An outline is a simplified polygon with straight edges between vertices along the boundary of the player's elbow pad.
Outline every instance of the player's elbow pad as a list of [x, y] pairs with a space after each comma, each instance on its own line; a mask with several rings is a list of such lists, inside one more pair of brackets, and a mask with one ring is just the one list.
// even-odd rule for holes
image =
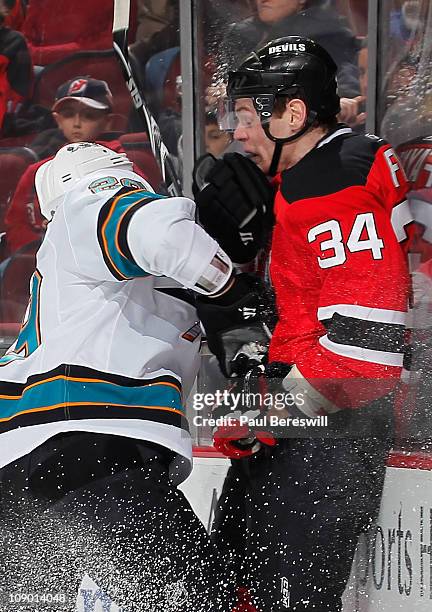
[[203, 294], [212, 294], [219, 291], [227, 282], [231, 276], [232, 264], [229, 258], [214, 240], [199, 226], [195, 223], [195, 204], [187, 198], [169, 198], [152, 202], [136, 212], [128, 230], [128, 242], [130, 250], [137, 264], [151, 274], [166, 276], [175, 280], [185, 286]]

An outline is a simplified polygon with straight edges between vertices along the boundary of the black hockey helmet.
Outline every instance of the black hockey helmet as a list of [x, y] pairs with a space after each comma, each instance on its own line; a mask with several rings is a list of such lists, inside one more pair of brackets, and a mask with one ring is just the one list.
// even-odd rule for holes
[[291, 95], [297, 92], [303, 93], [308, 109], [315, 112], [318, 119], [325, 119], [337, 115], [340, 110], [339, 97], [337, 93], [336, 73], [337, 66], [326, 50], [312, 40], [303, 37], [293, 36], [288, 36], [270, 42], [257, 51], [250, 54], [242, 63], [237, 70], [229, 73], [227, 89], [228, 97], [233, 98], [250, 97], [263, 94], [270, 96]]
[[[229, 72], [225, 105], [219, 117], [222, 129], [235, 129], [237, 119], [235, 115], [235, 100], [241, 98], [251, 98], [267, 136], [280, 146], [299, 137], [307, 131], [316, 119], [321, 120], [330, 119], [340, 112], [340, 100], [338, 95], [336, 78], [337, 66], [327, 51], [314, 41], [304, 37], [294, 36], [287, 36], [272, 41], [248, 56], [235, 71]], [[269, 124], [276, 98], [280, 96], [296, 96], [298, 94], [305, 102], [308, 113], [305, 125], [298, 133], [285, 139], [276, 138], [270, 134]]]

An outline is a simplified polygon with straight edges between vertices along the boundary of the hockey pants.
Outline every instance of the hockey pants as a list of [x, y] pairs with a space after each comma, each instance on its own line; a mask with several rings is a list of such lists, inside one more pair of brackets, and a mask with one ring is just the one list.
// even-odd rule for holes
[[[73, 433], [56, 436], [22, 459], [0, 470], [0, 612], [56, 611], [113, 612], [228, 612], [233, 608], [231, 583], [221, 568], [216, 550], [183, 495], [168, 479], [169, 452], [159, 446], [122, 437], [87, 433]], [[78, 588], [84, 576], [101, 590], [93, 592]]]
[[349, 436], [357, 432], [357, 437], [345, 437], [343, 432], [345, 415], [335, 418], [340, 437], [329, 436], [298, 439], [281, 439], [272, 451], [259, 453], [250, 459], [232, 461], [216, 512], [212, 536], [227, 564], [236, 573], [238, 586], [247, 587], [259, 612], [338, 612], [342, 609], [341, 598], [350, 574], [352, 561], [359, 535], [376, 519], [380, 506], [386, 461], [392, 440], [392, 408], [381, 401], [379, 406], [349, 414]]

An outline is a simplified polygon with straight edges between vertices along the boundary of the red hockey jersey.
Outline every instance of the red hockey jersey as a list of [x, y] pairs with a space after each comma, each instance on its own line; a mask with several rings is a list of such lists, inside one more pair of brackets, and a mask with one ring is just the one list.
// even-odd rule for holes
[[408, 242], [406, 230], [411, 221], [408, 204], [406, 200], [407, 181], [399, 161], [391, 146], [376, 137], [354, 134], [350, 128], [339, 126], [294, 166], [276, 177], [278, 190], [275, 201], [275, 225], [272, 243], [270, 272], [275, 291], [279, 319], [270, 346], [270, 360], [295, 363], [301, 374], [332, 402], [342, 408], [358, 407], [384, 395], [393, 389], [400, 375], [403, 361], [404, 333], [409, 287], [409, 277], [404, 249]]

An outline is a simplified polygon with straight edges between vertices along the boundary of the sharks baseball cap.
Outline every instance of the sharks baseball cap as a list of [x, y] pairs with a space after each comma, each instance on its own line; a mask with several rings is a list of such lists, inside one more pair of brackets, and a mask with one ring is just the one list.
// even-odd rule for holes
[[56, 92], [54, 105], [51, 110], [56, 111], [66, 100], [78, 100], [83, 104], [92, 108], [102, 110], [112, 110], [113, 102], [112, 94], [106, 82], [88, 77], [77, 77], [60, 85]]

